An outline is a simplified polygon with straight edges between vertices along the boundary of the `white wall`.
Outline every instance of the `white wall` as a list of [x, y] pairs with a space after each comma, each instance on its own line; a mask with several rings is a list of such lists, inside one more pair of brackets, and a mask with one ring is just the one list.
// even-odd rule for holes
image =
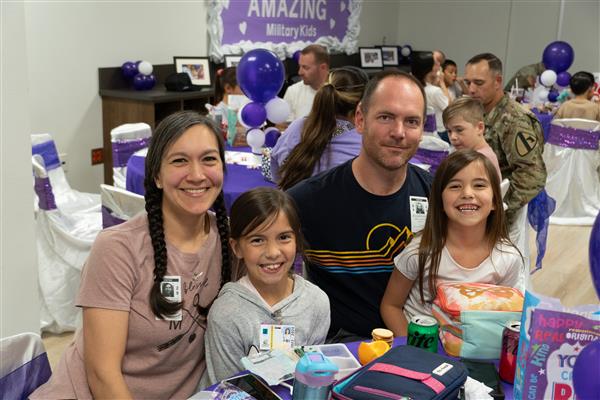
[[0, 117], [0, 259], [0, 338], [27, 331], [39, 333], [40, 321], [37, 275], [37, 257], [35, 251], [34, 231], [32, 174], [31, 163], [31, 147], [29, 138], [30, 114], [28, 103], [28, 92], [26, 42], [24, 26], [24, 10], [23, 3], [9, 3], [2, 2], [0, 6], [1, 22], [1, 57], [2, 61], [0, 95], [1, 110]]
[[382, 45], [385, 37], [385, 44], [392, 45], [396, 45], [396, 39], [398, 36], [398, 29], [397, 18], [400, 2], [396, 1], [382, 0], [363, 0], [363, 4], [360, 18], [361, 26], [358, 43], [362, 47]]
[[[442, 49], [448, 57], [456, 61], [459, 67], [459, 73], [463, 73], [464, 65], [469, 58], [481, 52], [492, 52], [504, 61], [504, 77], [510, 77], [519, 67], [541, 61], [543, 50], [551, 42], [557, 40], [560, 2], [547, 2], [512, 0], [489, 2], [477, 2], [461, 0], [434, 0], [425, 2], [401, 2], [399, 8], [397, 44], [411, 44], [416, 50], [425, 50]], [[575, 60], [569, 71], [573, 73], [581, 70], [600, 71], [600, 22], [600, 1], [566, 0], [565, 5], [561, 39], [571, 44], [575, 52]]]

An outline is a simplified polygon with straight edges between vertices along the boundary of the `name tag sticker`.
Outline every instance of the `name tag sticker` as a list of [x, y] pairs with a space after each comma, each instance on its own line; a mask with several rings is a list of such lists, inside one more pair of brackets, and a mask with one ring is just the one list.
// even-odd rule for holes
[[411, 229], [413, 233], [420, 231], [424, 228], [428, 210], [428, 200], [426, 197], [414, 196], [410, 196], [409, 199], [410, 204], [411, 222]]
[[259, 347], [261, 351], [267, 351], [275, 349], [290, 349], [294, 347], [295, 341], [295, 325], [283, 325], [261, 324], [260, 328], [259, 343]]
[[[162, 281], [160, 284], [160, 291], [163, 296], [168, 300], [172, 302], [182, 302], [181, 287], [181, 276], [164, 276]], [[173, 315], [169, 316], [165, 316], [164, 319], [168, 321], [182, 321], [182, 314], [181, 310]], [[160, 318], [156, 318], [157, 320]]]

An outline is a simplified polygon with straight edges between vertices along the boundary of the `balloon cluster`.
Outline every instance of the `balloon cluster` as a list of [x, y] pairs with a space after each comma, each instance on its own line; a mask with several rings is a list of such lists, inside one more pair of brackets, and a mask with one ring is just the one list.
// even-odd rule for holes
[[539, 80], [541, 84], [534, 92], [534, 101], [543, 103], [547, 101], [556, 102], [561, 95], [569, 84], [571, 76], [567, 69], [572, 65], [574, 58], [574, 51], [569, 43], [562, 41], [555, 41], [546, 46], [543, 53], [542, 60], [546, 70], [540, 75]]
[[252, 101], [243, 106], [238, 112], [238, 119], [242, 125], [250, 129], [246, 135], [247, 142], [254, 154], [260, 154], [262, 147], [265, 143], [265, 133], [260, 129], [267, 119], [275, 124], [285, 122], [290, 112], [290, 108], [287, 102], [277, 96], [283, 85], [285, 72], [283, 64], [274, 53], [265, 49], [254, 49], [244, 54], [237, 67], [237, 81], [243, 93]]
[[156, 85], [156, 77], [152, 74], [153, 68], [152, 64], [147, 61], [139, 61], [135, 62], [127, 61], [121, 67], [122, 74], [127, 80], [132, 82], [133, 86], [136, 90], [150, 90]]

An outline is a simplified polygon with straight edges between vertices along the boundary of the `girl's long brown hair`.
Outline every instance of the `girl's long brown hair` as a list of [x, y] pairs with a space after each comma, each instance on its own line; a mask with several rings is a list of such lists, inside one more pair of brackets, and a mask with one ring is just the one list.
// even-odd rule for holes
[[302, 180], [311, 176], [325, 149], [333, 137], [336, 127], [336, 117], [352, 118], [368, 81], [368, 76], [362, 70], [352, 67], [343, 67], [331, 71], [328, 83], [321, 87], [315, 96], [311, 111], [306, 119], [302, 130], [300, 143], [291, 151], [280, 170], [281, 178], [279, 185], [281, 189], [286, 190]]
[[434, 178], [429, 198], [429, 207], [424, 230], [420, 233], [421, 237], [418, 252], [418, 279], [421, 301], [424, 302], [424, 283], [426, 272], [426, 268], [429, 264], [429, 271], [428, 284], [430, 293], [435, 294], [436, 284], [442, 250], [446, 244], [448, 219], [443, 206], [442, 193], [452, 178], [461, 170], [473, 162], [481, 163], [484, 167], [493, 192], [493, 204], [494, 208], [490, 213], [487, 219], [485, 236], [490, 250], [500, 242], [512, 245], [508, 235], [503, 206], [499, 178], [494, 166], [485, 155], [473, 150], [466, 149], [457, 151], [448, 156], [441, 164], [437, 170]]

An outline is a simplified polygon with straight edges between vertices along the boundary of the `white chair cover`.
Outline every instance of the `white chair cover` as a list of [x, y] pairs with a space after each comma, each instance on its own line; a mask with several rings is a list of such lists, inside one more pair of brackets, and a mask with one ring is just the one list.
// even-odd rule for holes
[[130, 219], [145, 209], [145, 200], [143, 196], [123, 189], [101, 183], [100, 188], [102, 204], [102, 211], [103, 229], [123, 222]]
[[411, 162], [417, 164], [429, 165], [429, 172], [433, 175], [441, 163], [448, 155], [450, 151], [450, 145], [446, 142], [438, 137], [437, 134], [435, 136], [427, 135], [423, 135], [416, 153]]
[[121, 125], [111, 130], [111, 139], [113, 162], [113, 182], [115, 187], [126, 189], [126, 167], [129, 157], [135, 152], [149, 146], [148, 145], [152, 133], [149, 125], [145, 123], [132, 123]]
[[[551, 129], [548, 141], [545, 145], [543, 157], [546, 165], [547, 173], [546, 190], [549, 195], [556, 200], [556, 208], [550, 219], [550, 224], [571, 225], [592, 225], [596, 216], [600, 211], [600, 178], [599, 174], [600, 162], [600, 153], [598, 149], [598, 138], [600, 134], [600, 122], [581, 119], [557, 119], [552, 121]], [[574, 128], [569, 132], [573, 135], [560, 136], [556, 134], [562, 128]], [[579, 141], [584, 137], [591, 139], [583, 145], [575, 143]]]
[[1, 356], [0, 371], [0, 391], [3, 399], [25, 399], [38, 387], [47, 381], [51, 375], [51, 370], [43, 343], [41, 338], [38, 334], [32, 333], [24, 333], [0, 339], [0, 352]]
[[85, 210], [88, 212], [100, 212], [100, 198], [99, 194], [80, 192], [71, 188], [62, 169], [55, 143], [51, 135], [47, 133], [41, 134], [31, 134], [32, 154], [41, 156], [44, 159], [42, 165], [47, 172], [55, 199], [57, 207], [67, 214]]
[[35, 189], [39, 203], [39, 209], [36, 214], [36, 241], [38, 253], [39, 284], [41, 295], [41, 330], [58, 333], [75, 330], [80, 324], [81, 313], [74, 304], [75, 298], [79, 288], [81, 270], [89, 254], [92, 244], [98, 233], [102, 229], [101, 212], [97, 209], [78, 209], [76, 204], [63, 204], [69, 212], [64, 212], [59, 203], [55, 202], [51, 182], [43, 165], [43, 161], [39, 155], [31, 157], [35, 180]]

